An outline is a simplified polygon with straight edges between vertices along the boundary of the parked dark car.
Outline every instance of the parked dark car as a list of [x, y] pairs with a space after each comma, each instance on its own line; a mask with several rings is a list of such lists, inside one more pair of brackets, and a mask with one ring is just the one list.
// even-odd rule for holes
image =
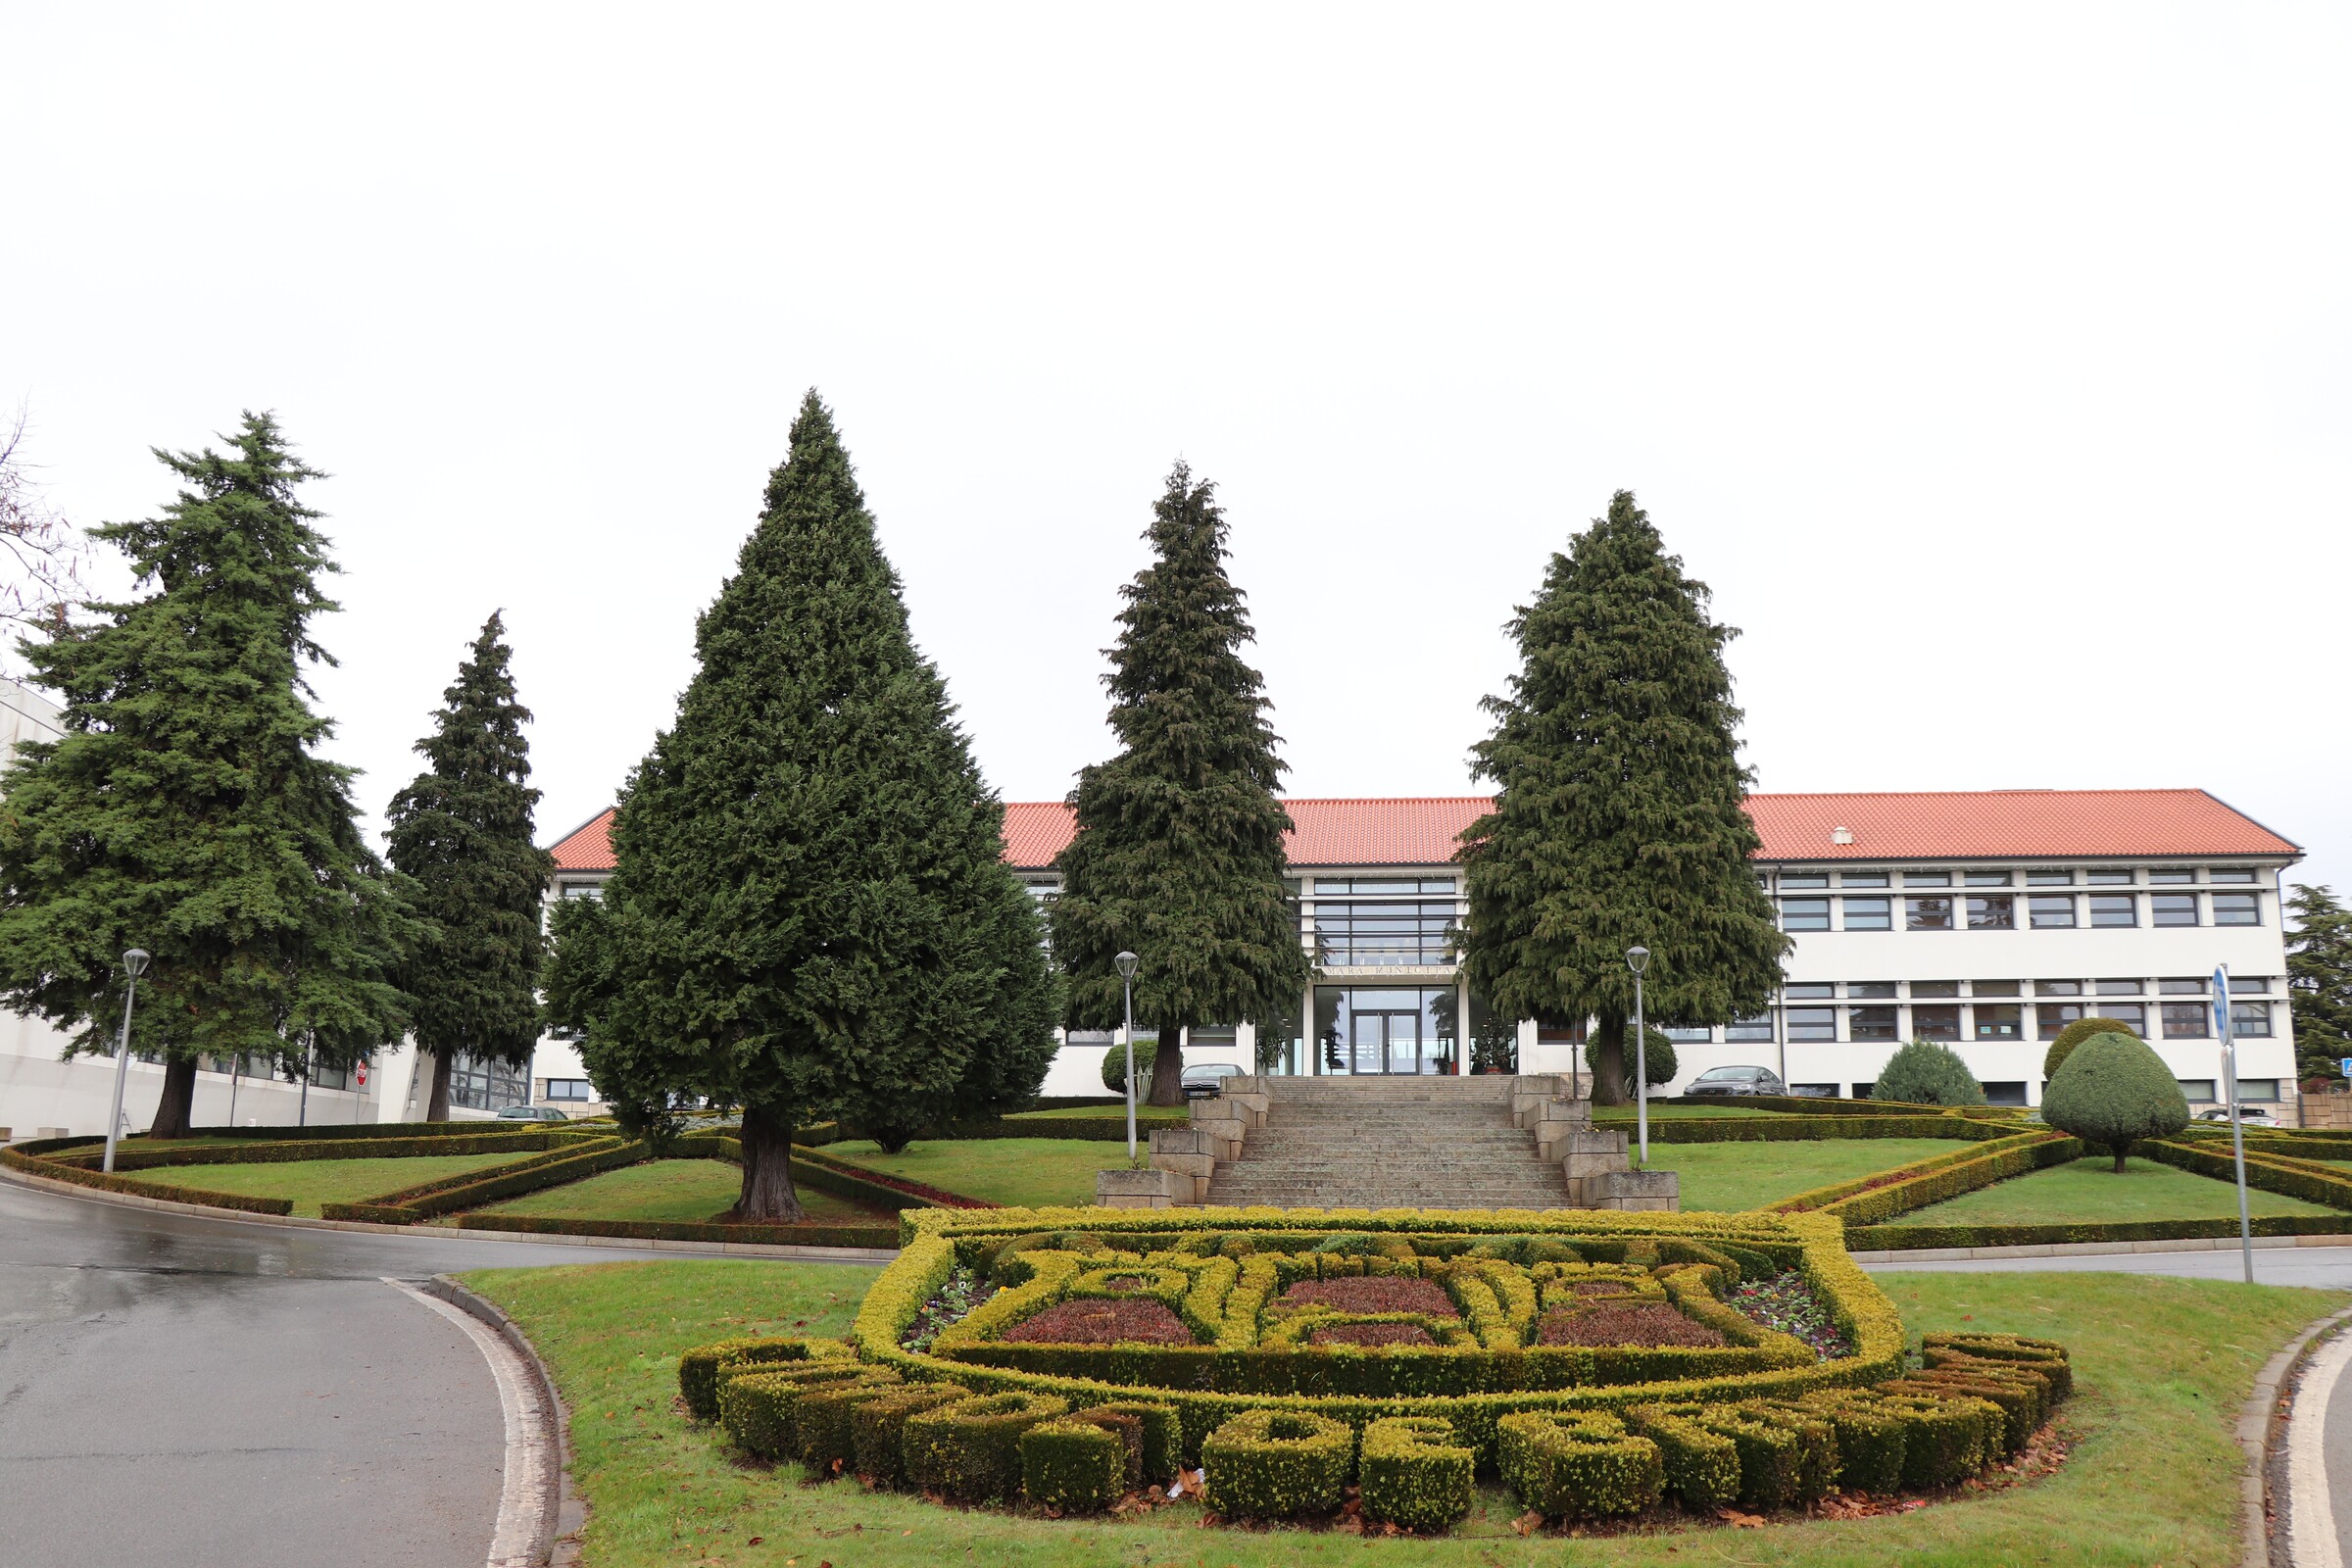
[[1186, 1067], [1182, 1074], [1182, 1089], [1186, 1098], [1204, 1098], [1220, 1094], [1224, 1079], [1242, 1075], [1241, 1067], [1232, 1063], [1208, 1063]]
[[552, 1122], [564, 1122], [569, 1119], [564, 1111], [552, 1106], [537, 1106], [522, 1104], [510, 1104], [500, 1109], [496, 1114], [496, 1119], [521, 1121]]
[[1762, 1066], [1728, 1065], [1708, 1069], [1690, 1082], [1683, 1090], [1683, 1097], [1785, 1095], [1787, 1091], [1781, 1079], [1771, 1070]]

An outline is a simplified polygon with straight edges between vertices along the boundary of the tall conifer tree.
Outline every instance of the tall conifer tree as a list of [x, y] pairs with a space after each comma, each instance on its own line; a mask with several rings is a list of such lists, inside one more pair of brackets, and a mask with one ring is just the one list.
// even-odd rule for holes
[[1508, 695], [1485, 700], [1496, 726], [1474, 751], [1474, 771], [1496, 785], [1495, 807], [1463, 834], [1469, 913], [1463, 948], [1469, 981], [1498, 1012], [1566, 1026], [1596, 1018], [1594, 1099], [1616, 1104], [1627, 1098], [1625, 1032], [1636, 989], [1625, 953], [1639, 944], [1653, 954], [1643, 987], [1650, 1021], [1695, 1025], [1726, 1022], [1767, 1005], [1788, 948], [1748, 861], [1761, 843], [1742, 804], [1749, 777], [1736, 756], [1739, 718], [1722, 649], [1736, 632], [1709, 619], [1706, 586], [1687, 576], [1630, 492], [1617, 492], [1604, 516], [1553, 558], [1539, 596], [1508, 624], [1523, 659]]
[[2287, 906], [2295, 921], [2286, 938], [2288, 981], [2298, 1075], [2304, 1079], [2339, 1077], [2342, 1058], [2352, 1055], [2352, 915], [2328, 886], [2295, 885]]
[[600, 906], [561, 909], [549, 1001], [555, 1020], [579, 1037], [592, 1079], [640, 1126], [658, 1121], [668, 1093], [709, 1093], [743, 1105], [741, 1218], [791, 1221], [802, 1213], [786, 1160], [793, 1127], [829, 1116], [879, 1125], [915, 1106], [926, 1116], [1002, 1111], [1032, 1100], [1052, 1057], [1054, 1001], [1033, 902], [1003, 861], [1002, 805], [980, 778], [937, 669], [914, 649], [900, 589], [828, 412], [811, 391], [792, 426], [789, 457], [768, 481], [763, 515], [697, 632], [698, 673], [617, 804], [614, 869]]
[[1134, 984], [1137, 1025], [1160, 1031], [1152, 1081], [1152, 1103], [1182, 1104], [1180, 1029], [1205, 1024], [1270, 1023], [1297, 1014], [1310, 972], [1284, 883], [1287, 811], [1274, 792], [1282, 772], [1260, 676], [1239, 654], [1252, 636], [1241, 593], [1225, 574], [1227, 525], [1210, 485], [1177, 464], [1147, 533], [1157, 559], [1127, 586], [1108, 685], [1119, 755], [1084, 770], [1071, 796], [1077, 833], [1057, 860], [1064, 886], [1051, 912], [1055, 954], [1070, 981], [1066, 1016], [1072, 1027], [1110, 1028], [1122, 1022], [1123, 989], [1112, 959], [1124, 948], [1142, 959]]
[[332, 662], [309, 630], [314, 617], [335, 610], [318, 580], [335, 568], [296, 486], [318, 475], [293, 457], [271, 416], [247, 413], [226, 453], [155, 454], [185, 486], [159, 518], [96, 527], [91, 536], [124, 551], [145, 598], [93, 606], [98, 621], [22, 645], [38, 681], [62, 698], [65, 738], [24, 747], [0, 786], [0, 993], [14, 1008], [73, 1031], [73, 1051], [110, 1053], [124, 998], [119, 954], [137, 946], [154, 956], [139, 990], [132, 1048], [162, 1056], [167, 1074], [151, 1131], [160, 1138], [187, 1133], [199, 1056], [260, 1055], [344, 1066], [401, 1034], [405, 1018], [391, 973], [415, 928], [393, 884], [359, 833], [349, 790], [354, 771], [316, 755], [332, 726], [309, 708], [305, 662]]
[[438, 927], [418, 942], [400, 972], [417, 1047], [434, 1057], [427, 1119], [447, 1119], [452, 1067], [459, 1054], [526, 1068], [539, 1031], [538, 983], [542, 959], [541, 908], [554, 858], [533, 843], [533, 811], [541, 793], [529, 785], [530, 764], [522, 727], [531, 716], [516, 699], [501, 616], [493, 612], [448, 689], [432, 734], [415, 744], [431, 766], [394, 797], [388, 811], [388, 851], [393, 865], [416, 882], [417, 907]]

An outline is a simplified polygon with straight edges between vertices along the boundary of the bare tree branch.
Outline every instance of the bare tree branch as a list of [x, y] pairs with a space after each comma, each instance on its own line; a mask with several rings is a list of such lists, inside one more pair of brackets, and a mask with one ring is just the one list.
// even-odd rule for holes
[[90, 552], [87, 540], [45, 501], [20, 454], [27, 428], [28, 411], [21, 406], [0, 431], [0, 618], [51, 633], [64, 629], [71, 611], [84, 593], [83, 569]]

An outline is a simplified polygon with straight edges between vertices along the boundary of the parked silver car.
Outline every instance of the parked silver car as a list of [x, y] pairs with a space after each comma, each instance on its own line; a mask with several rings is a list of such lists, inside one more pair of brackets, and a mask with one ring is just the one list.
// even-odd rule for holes
[[1778, 1075], [1768, 1068], [1748, 1065], [1727, 1065], [1708, 1069], [1690, 1082], [1682, 1092], [1684, 1098], [1707, 1096], [1781, 1096], [1787, 1094], [1787, 1089]]

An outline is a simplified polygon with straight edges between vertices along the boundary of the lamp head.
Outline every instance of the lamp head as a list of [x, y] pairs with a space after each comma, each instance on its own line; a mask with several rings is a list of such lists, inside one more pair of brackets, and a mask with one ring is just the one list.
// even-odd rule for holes
[[1626, 958], [1632, 971], [1638, 976], [1644, 973], [1650, 956], [1649, 950], [1642, 946], [1635, 946], [1627, 951]]
[[1124, 980], [1131, 980], [1140, 965], [1140, 958], [1134, 952], [1122, 951], [1115, 956], [1114, 964]]
[[124, 968], [130, 977], [135, 980], [144, 974], [149, 966], [150, 955], [144, 950], [133, 948], [123, 953], [122, 959]]

